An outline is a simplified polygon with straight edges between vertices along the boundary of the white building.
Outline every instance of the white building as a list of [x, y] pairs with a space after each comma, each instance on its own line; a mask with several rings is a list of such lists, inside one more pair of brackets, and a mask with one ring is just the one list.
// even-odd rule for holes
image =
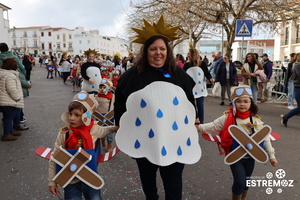
[[11, 40], [10, 43], [10, 48], [13, 53], [18, 54], [42, 54], [41, 43], [41, 34], [40, 30], [43, 28], [46, 28], [46, 26], [37, 26], [35, 27], [23, 27], [19, 28], [13, 27], [13, 28], [9, 30], [9, 35]]
[[286, 23], [285, 26], [282, 26], [279, 31], [280, 32], [275, 35], [275, 51], [274, 55], [276, 60], [280, 60], [282, 61], [289, 58], [289, 54], [292, 53], [300, 53], [300, 19], [295, 19], [297, 20], [293, 20]]
[[87, 31], [82, 27], [77, 27], [74, 29], [69, 29], [62, 27], [38, 26], [36, 27], [25, 27], [19, 28], [13, 27], [10, 31], [11, 48], [13, 52], [21, 54], [25, 53], [39, 55], [37, 54], [52, 55], [56, 55], [59, 59], [62, 52], [67, 52], [71, 55], [82, 55], [84, 51], [90, 49], [88, 48], [97, 50], [100, 54], [105, 55], [109, 54], [111, 56], [118, 52], [122, 56], [127, 56], [127, 46], [122, 44], [117, 40], [107, 37], [100, 36], [98, 30], [91, 30]]
[[8, 44], [8, 45], [10, 44], [9, 41], [9, 23], [8, 10], [10, 10], [12, 9], [8, 7], [3, 4], [0, 3], [0, 35], [1, 37], [0, 42], [3, 42]]

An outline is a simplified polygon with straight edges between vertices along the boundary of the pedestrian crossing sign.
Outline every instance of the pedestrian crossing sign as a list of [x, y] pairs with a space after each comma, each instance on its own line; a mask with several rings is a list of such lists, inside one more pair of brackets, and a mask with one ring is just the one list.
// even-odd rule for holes
[[251, 37], [252, 35], [253, 20], [237, 20], [236, 23], [236, 37]]

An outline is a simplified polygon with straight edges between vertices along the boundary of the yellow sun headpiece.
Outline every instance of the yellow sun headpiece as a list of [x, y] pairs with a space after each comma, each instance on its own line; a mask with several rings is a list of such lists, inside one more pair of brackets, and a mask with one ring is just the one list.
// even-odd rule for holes
[[113, 56], [115, 57], [116, 56], [120, 58], [121, 58], [121, 57], [120, 53], [115, 53]]
[[195, 49], [192, 43], [190, 41], [189, 46], [190, 50], [195, 51]]
[[96, 49], [93, 50], [89, 48], [88, 50], [84, 51], [84, 55], [86, 55], [86, 57], [89, 53], [93, 53], [94, 55], [98, 55], [98, 51], [94, 50]]
[[169, 42], [181, 38], [177, 35], [176, 31], [179, 29], [180, 25], [178, 25], [173, 27], [169, 26], [171, 25], [165, 24], [163, 14], [158, 21], [157, 23], [153, 23], [153, 25], [151, 25], [146, 19], [142, 19], [144, 20], [144, 26], [140, 29], [131, 27], [131, 29], [137, 33], [138, 35], [135, 36], [138, 37], [131, 42], [144, 44], [146, 40], [153, 36], [159, 35], [165, 37]]

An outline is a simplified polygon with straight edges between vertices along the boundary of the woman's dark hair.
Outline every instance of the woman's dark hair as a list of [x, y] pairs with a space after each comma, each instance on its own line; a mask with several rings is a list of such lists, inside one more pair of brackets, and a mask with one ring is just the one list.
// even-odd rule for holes
[[261, 64], [262, 63], [258, 63], [260, 62], [256, 59], [254, 54], [252, 53], [247, 53], [247, 55], [246, 55], [244, 63], [249, 63], [247, 59], [247, 56], [250, 55], [251, 55], [252, 59], [252, 62], [257, 65], [259, 70], [263, 70], [263, 68]]
[[182, 63], [185, 63], [185, 61], [184, 57], [180, 54], [178, 56], [178, 60], [182, 61]]
[[167, 54], [166, 61], [163, 67], [167, 72], [171, 74], [173, 72], [176, 70], [176, 64], [175, 59], [173, 55], [173, 50], [169, 44], [166, 38], [162, 36], [156, 35], [157, 36], [153, 36], [146, 40], [146, 41], [143, 46], [142, 46], [138, 55], [135, 61], [134, 60], [134, 65], [137, 69], [139, 73], [141, 73], [148, 67], [150, 67], [148, 60], [147, 53], [147, 51], [150, 45], [154, 43], [156, 40], [161, 39], [163, 40], [166, 46], [167, 50]]
[[84, 114], [87, 110], [85, 106], [79, 102], [77, 101], [73, 101], [69, 104], [68, 109], [69, 113], [70, 112], [74, 110], [74, 109], [78, 109], [82, 111], [83, 111]]
[[120, 58], [116, 55], [115, 55], [112, 62], [116, 65], [114, 66], [120, 65]]
[[24, 55], [23, 59], [27, 60], [28, 58], [29, 60], [29, 56], [28, 55]]
[[12, 70], [17, 70], [18, 68], [18, 64], [15, 58], [11, 56], [9, 57], [7, 57], [3, 59], [2, 67], [3, 69]]
[[9, 49], [6, 43], [0, 43], [0, 51], [3, 52], [7, 52]]

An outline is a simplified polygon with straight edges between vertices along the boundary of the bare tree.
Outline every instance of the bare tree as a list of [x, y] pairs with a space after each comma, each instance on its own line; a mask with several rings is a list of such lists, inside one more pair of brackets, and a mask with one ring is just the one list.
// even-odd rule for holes
[[285, 22], [299, 18], [300, 14], [299, 10], [300, 6], [300, 0], [149, 0], [147, 1], [143, 0], [138, 3], [133, 5], [134, 10], [134, 15], [131, 20], [136, 21], [142, 18], [152, 18], [156, 15], [164, 14], [169, 24], [182, 24], [181, 33], [184, 39], [188, 38], [193, 40], [194, 47], [204, 34], [210, 31], [214, 33], [220, 25], [224, 29], [227, 40], [226, 51], [227, 54], [231, 55], [232, 51], [232, 45], [235, 39], [236, 25], [236, 20], [241, 19], [252, 19], [255, 27], [265, 30], [265, 33], [270, 33], [275, 31], [279, 23], [284, 24]]

